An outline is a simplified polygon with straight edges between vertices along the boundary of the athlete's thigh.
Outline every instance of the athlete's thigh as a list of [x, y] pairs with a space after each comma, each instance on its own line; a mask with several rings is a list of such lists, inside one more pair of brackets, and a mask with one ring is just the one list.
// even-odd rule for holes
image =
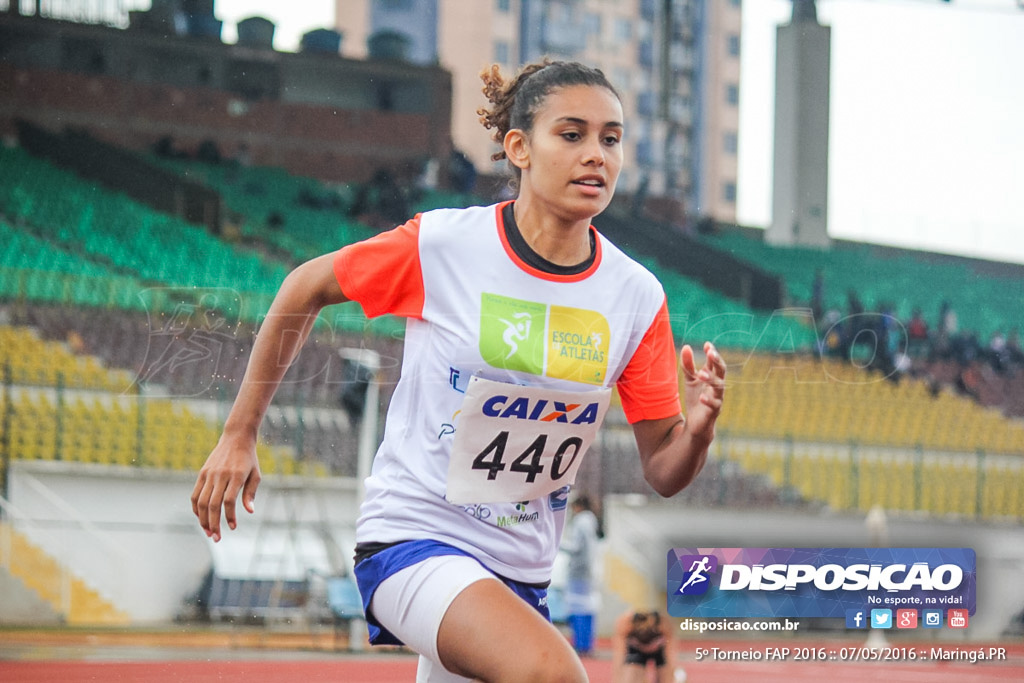
[[587, 676], [581, 662], [564, 636], [527, 603], [498, 581], [479, 581], [468, 586], [455, 598], [442, 620], [438, 635], [438, 650], [441, 661], [446, 668], [462, 675], [486, 681], [575, 682], [587, 681]]

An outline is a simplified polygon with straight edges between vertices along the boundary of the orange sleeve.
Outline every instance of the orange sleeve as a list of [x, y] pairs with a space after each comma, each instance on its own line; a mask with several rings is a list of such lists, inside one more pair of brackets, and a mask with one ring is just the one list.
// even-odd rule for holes
[[359, 302], [366, 316], [371, 318], [385, 314], [415, 318], [421, 318], [424, 304], [424, 290], [418, 243], [420, 223], [418, 215], [403, 225], [360, 242], [349, 245], [338, 251], [334, 260], [334, 272], [342, 291], [348, 299]]
[[676, 352], [670, 326], [667, 300], [662, 306], [643, 338], [641, 343], [617, 381], [617, 386], [626, 418], [630, 424], [643, 420], [651, 420], [667, 418], [681, 413]]

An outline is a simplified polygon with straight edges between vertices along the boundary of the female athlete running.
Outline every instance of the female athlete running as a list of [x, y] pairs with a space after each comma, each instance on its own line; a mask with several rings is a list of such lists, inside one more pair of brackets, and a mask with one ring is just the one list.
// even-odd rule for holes
[[216, 542], [221, 536], [221, 518], [234, 529], [238, 497], [250, 513], [260, 478], [255, 449], [258, 428], [289, 360], [295, 357], [323, 306], [357, 300], [369, 317], [389, 313], [407, 318], [402, 372], [392, 400], [357, 525], [356, 571], [373, 643], [404, 643], [421, 654], [418, 681], [585, 681], [585, 670], [570, 644], [548, 621], [545, 590], [558, 547], [571, 483], [607, 409], [612, 385], [617, 387], [625, 414], [633, 429], [645, 478], [661, 496], [672, 496], [691, 482], [703, 466], [724, 396], [725, 362], [709, 342], [704, 345], [706, 361], [698, 370], [691, 347], [681, 350], [686, 418], [681, 411], [676, 357], [664, 291], [654, 276], [597, 233], [589, 222], [610, 203], [622, 163], [623, 115], [618, 95], [600, 71], [576, 63], [548, 62], [528, 66], [508, 81], [493, 66], [482, 75], [490, 107], [479, 111], [517, 177], [518, 198], [492, 206], [425, 212], [395, 229], [302, 264], [287, 276], [257, 337], [246, 373], [220, 440], [200, 472], [191, 499], [202, 529]]

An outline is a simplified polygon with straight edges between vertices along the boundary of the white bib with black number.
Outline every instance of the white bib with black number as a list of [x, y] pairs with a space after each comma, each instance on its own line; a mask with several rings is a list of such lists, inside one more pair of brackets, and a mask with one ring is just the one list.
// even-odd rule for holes
[[469, 383], [458, 419], [450, 460], [445, 498], [452, 503], [505, 503], [534, 500], [574, 482], [584, 456], [596, 435], [609, 406], [611, 388], [578, 392], [515, 385], [488, 380], [474, 376]]

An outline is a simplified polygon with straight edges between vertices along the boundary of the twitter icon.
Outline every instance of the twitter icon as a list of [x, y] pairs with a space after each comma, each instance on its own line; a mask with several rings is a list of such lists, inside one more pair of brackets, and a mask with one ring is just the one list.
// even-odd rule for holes
[[871, 624], [872, 628], [884, 629], [888, 629], [892, 628], [892, 610], [888, 609], [871, 609]]

